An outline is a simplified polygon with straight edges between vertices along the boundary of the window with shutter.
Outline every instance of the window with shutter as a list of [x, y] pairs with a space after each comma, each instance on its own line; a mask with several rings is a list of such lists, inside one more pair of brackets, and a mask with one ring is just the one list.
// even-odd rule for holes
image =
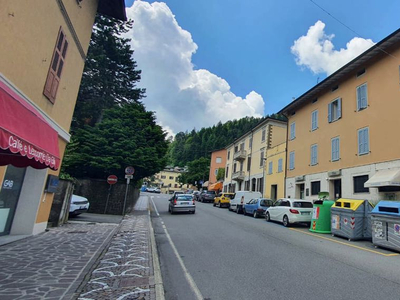
[[282, 172], [283, 170], [282, 164], [283, 160], [281, 159], [279, 159], [278, 162], [278, 172]]
[[318, 110], [316, 110], [312, 112], [311, 123], [311, 130], [313, 131], [317, 129], [318, 127]]
[[56, 44], [48, 73], [43, 93], [53, 104], [55, 101], [60, 80], [62, 73], [63, 67], [65, 63], [66, 54], [68, 49], [68, 42], [64, 33], [61, 27], [60, 28]]
[[340, 142], [338, 137], [331, 139], [331, 161], [338, 161], [340, 158], [340, 153], [339, 149], [340, 145]]
[[368, 128], [363, 128], [359, 130], [358, 131], [358, 154], [361, 155], [368, 154], [369, 152], [369, 128], [367, 127]]
[[295, 153], [293, 150], [291, 153], [290, 151], [289, 158], [289, 169], [292, 170], [295, 168]]
[[328, 122], [330, 123], [335, 121], [341, 118], [341, 98], [338, 98], [328, 104]]
[[273, 167], [273, 163], [271, 162], [269, 162], [268, 174], [272, 174]]
[[318, 157], [317, 159], [318, 155], [317, 152], [318, 146], [316, 144], [311, 146], [311, 165], [316, 165], [318, 162]]
[[367, 85], [366, 83], [358, 87], [357, 88], [357, 111], [363, 110], [363, 109], [367, 108], [368, 104], [367, 95]]
[[295, 122], [294, 122], [290, 124], [290, 139], [292, 140], [296, 137], [295, 130]]

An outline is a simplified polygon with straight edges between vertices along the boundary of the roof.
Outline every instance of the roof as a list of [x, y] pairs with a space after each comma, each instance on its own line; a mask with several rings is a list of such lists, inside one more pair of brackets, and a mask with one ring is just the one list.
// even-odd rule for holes
[[122, 21], [126, 21], [127, 20], [125, 8], [125, 4], [124, 0], [99, 0], [98, 8], [97, 13], [102, 14]]
[[364, 52], [341, 68], [325, 79], [279, 111], [278, 114], [283, 114], [287, 116], [306, 103], [311, 100], [313, 100], [322, 92], [332, 87], [351, 73], [358, 70], [366, 65], [370, 61], [375, 58], [379, 55], [388, 55], [382, 52], [390, 49], [389, 48], [400, 41], [400, 28], [387, 37]]

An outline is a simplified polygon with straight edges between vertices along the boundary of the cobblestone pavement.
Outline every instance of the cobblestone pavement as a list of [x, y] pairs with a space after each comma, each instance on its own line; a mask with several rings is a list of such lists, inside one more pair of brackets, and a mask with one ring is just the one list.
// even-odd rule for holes
[[109, 247], [99, 263], [92, 273], [90, 279], [80, 292], [78, 300], [111, 299], [139, 299], [143, 300], [152, 299], [156, 299], [153, 266], [150, 237], [150, 217], [147, 210], [148, 204], [147, 197], [141, 197], [135, 207], [134, 213], [124, 218], [118, 231], [113, 237]]
[[74, 223], [62, 226], [32, 237], [1, 246], [0, 251], [0, 299], [4, 300], [13, 299], [70, 299], [102, 252], [119, 226], [115, 224], [81, 223]]

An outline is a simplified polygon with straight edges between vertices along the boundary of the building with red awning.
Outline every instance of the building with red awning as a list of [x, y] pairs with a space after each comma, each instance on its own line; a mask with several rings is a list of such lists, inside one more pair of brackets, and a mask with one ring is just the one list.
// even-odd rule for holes
[[126, 20], [125, 5], [124, 0], [96, 0], [74, 1], [57, 0], [49, 1], [24, 1], [4, 0], [1, 5], [2, 9], [2, 17], [0, 23], [0, 168], [0, 244], [45, 231], [58, 181], [58, 176], [66, 146], [70, 140], [69, 131], [92, 32], [92, 27], [97, 13], [121, 20]]

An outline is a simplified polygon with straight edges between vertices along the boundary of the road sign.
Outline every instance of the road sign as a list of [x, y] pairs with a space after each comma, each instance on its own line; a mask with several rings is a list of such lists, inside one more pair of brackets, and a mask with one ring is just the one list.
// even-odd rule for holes
[[125, 179], [132, 179], [133, 177], [133, 175], [125, 175]]
[[107, 183], [111, 185], [116, 184], [118, 179], [116, 175], [110, 175], [109, 177], [108, 175], [107, 182]]
[[131, 166], [127, 166], [129, 167], [126, 167], [125, 171], [126, 175], [133, 175], [135, 171], [135, 169]]

